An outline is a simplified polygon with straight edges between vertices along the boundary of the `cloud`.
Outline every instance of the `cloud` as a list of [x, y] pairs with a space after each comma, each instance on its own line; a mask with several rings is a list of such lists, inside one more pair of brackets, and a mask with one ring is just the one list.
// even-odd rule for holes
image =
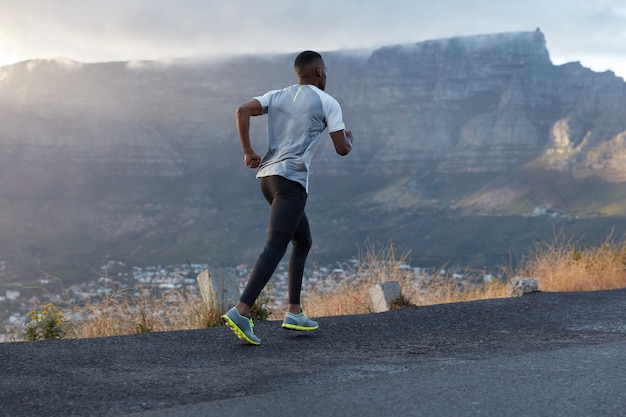
[[31, 72], [41, 65], [48, 63], [53, 63], [59, 66], [69, 70], [80, 69], [84, 64], [80, 62], [75, 61], [62, 57], [56, 58], [51, 58], [30, 60], [26, 66], [27, 71]]
[[205, 56], [218, 54], [295, 52], [304, 49], [328, 50], [366, 48], [457, 36], [515, 31], [532, 31], [539, 26], [545, 34], [551, 55], [558, 61], [585, 60], [591, 62], [618, 63], [626, 53], [626, 8], [621, 0], [526, 0], [522, 2], [498, 2], [491, 0], [458, 0], [424, 1], [388, 0], [384, 2], [321, 0], [306, 2], [290, 0], [273, 0], [269, 2], [252, 2], [248, 0], [230, 0], [226, 2], [199, 0], [109, 0], [105, 2], [93, 0], [4, 0], [0, 5], [0, 57], [20, 57], [24, 59], [52, 56], [66, 56], [75, 60], [90, 61], [166, 59], [193, 56]]

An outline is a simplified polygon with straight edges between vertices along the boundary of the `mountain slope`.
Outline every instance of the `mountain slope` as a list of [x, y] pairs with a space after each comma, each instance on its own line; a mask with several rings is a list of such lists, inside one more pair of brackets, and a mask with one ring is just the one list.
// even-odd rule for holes
[[[457, 263], [481, 265], [502, 262], [526, 253], [537, 238], [549, 238], [560, 229], [591, 242], [624, 228], [626, 165], [626, 82], [609, 72], [596, 73], [576, 63], [555, 66], [551, 62], [542, 32], [534, 31], [446, 39], [386, 47], [371, 51], [341, 51], [324, 53], [329, 69], [328, 91], [342, 103], [346, 123], [355, 135], [355, 150], [345, 159], [334, 154], [330, 140], [323, 141], [313, 166], [308, 210], [314, 230], [313, 259], [334, 262], [354, 255], [365, 241], [383, 244], [394, 241], [401, 250], [413, 250], [412, 260], [419, 264]], [[182, 263], [187, 260], [228, 264], [253, 261], [265, 238], [266, 207], [260, 196], [254, 173], [243, 166], [234, 121], [234, 107], [255, 95], [295, 82], [290, 55], [232, 57], [218, 61], [132, 62], [89, 64], [58, 60], [34, 60], [0, 68], [0, 242], [3, 259], [11, 269], [0, 280], [25, 280], [47, 271], [70, 281], [82, 279], [110, 257], [132, 264]], [[264, 152], [265, 120], [261, 117], [252, 124], [253, 143], [258, 153]], [[563, 214], [559, 217], [535, 216], [537, 207]]]

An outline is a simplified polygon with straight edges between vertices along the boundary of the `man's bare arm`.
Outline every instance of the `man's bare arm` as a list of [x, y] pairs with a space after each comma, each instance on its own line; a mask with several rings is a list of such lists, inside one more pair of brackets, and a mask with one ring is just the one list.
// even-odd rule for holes
[[244, 156], [244, 162], [247, 167], [252, 168], [256, 168], [260, 165], [261, 157], [255, 153], [251, 146], [249, 131], [250, 131], [250, 118], [253, 116], [258, 116], [262, 114], [262, 107], [259, 101], [254, 98], [238, 107], [236, 111], [236, 122], [242, 149]]
[[331, 132], [330, 135], [332, 140], [336, 151], [339, 155], [345, 156], [351, 151], [353, 139], [352, 132], [348, 130], [339, 130], [341, 131]]

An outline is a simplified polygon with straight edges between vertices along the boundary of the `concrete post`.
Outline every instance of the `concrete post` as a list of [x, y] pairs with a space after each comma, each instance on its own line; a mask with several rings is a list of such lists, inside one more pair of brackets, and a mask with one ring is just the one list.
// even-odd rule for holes
[[524, 295], [530, 293], [538, 291], [538, 283], [536, 279], [531, 278], [527, 278], [515, 277], [511, 281], [508, 287], [509, 295], [513, 297], [519, 297]]
[[224, 313], [234, 305], [239, 299], [241, 295], [241, 291], [235, 275], [232, 270], [223, 269], [214, 269], [212, 274], [207, 270], [202, 271], [197, 277], [199, 288], [203, 299], [211, 311], [214, 311], [220, 315]]
[[369, 290], [373, 306], [375, 312], [380, 312], [389, 311], [393, 304], [393, 302], [399, 299], [401, 295], [401, 290], [398, 281], [389, 281], [384, 283], [375, 285], [370, 287]]

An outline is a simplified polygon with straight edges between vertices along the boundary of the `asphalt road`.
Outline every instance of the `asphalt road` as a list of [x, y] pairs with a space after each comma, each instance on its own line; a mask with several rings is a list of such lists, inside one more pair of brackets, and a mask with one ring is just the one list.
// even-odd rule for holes
[[626, 416], [626, 290], [579, 293], [534, 293], [523, 297], [411, 308], [379, 314], [319, 318], [320, 330], [306, 334], [284, 331], [276, 321], [258, 323], [254, 330], [264, 341], [259, 347], [244, 345], [224, 327], [201, 330], [146, 334], [96, 339], [0, 344], [0, 416], [134, 416], [139, 417], [250, 416], [563, 416]]

